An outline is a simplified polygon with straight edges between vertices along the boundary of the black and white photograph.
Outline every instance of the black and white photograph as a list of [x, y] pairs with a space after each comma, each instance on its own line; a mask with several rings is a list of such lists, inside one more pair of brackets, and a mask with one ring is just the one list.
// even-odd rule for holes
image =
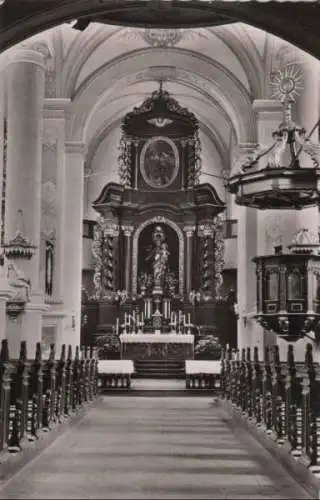
[[13, 499], [248, 500], [320, 499], [320, 2], [316, 0], [0, 0], [0, 500]]

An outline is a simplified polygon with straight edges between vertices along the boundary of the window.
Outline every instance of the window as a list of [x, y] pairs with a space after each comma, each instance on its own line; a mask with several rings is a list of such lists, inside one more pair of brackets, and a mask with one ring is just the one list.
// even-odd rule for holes
[[84, 220], [83, 223], [83, 238], [93, 239], [93, 234], [95, 223], [94, 221]]
[[238, 221], [235, 219], [226, 219], [224, 222], [224, 238], [227, 239], [232, 238], [236, 238], [237, 236], [237, 225]]

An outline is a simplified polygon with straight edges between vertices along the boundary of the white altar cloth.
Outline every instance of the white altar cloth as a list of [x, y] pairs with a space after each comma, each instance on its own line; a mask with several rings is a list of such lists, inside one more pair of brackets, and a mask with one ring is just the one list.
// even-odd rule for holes
[[194, 335], [188, 334], [180, 334], [171, 333], [167, 334], [121, 334], [119, 338], [121, 343], [171, 343], [194, 344]]
[[134, 373], [134, 365], [132, 360], [99, 360], [98, 363], [98, 369], [99, 373], [104, 374], [130, 374]]
[[212, 360], [185, 360], [185, 371], [187, 375], [204, 374], [220, 374], [221, 370], [221, 361]]

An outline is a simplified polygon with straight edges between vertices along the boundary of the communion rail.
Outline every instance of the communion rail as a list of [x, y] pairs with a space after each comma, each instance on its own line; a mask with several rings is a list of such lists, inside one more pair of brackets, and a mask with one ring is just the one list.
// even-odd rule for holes
[[273, 439], [281, 446], [285, 447], [294, 457], [302, 461], [316, 475], [320, 474], [320, 365], [313, 361], [312, 344], [306, 344], [305, 362], [296, 362], [294, 358], [294, 350], [292, 345], [288, 345], [287, 362], [281, 362], [279, 356], [279, 349], [277, 345], [271, 350], [265, 349], [264, 361], [259, 361], [258, 348], [254, 348], [253, 353], [250, 348], [242, 349], [241, 356], [239, 350], [228, 350], [222, 353], [221, 366], [221, 397], [230, 402], [235, 409]]
[[50, 347], [50, 352], [47, 360], [41, 360], [41, 344], [37, 343], [35, 356], [33, 360], [27, 359], [27, 348], [25, 340], [21, 342], [19, 359], [9, 359], [8, 342], [5, 338], [1, 343], [0, 360], [1, 391], [0, 396], [0, 452], [7, 452], [15, 453], [20, 451], [26, 442], [37, 440], [42, 432], [47, 432], [59, 423], [77, 413], [84, 404], [94, 400], [97, 394], [97, 361], [95, 352], [77, 348], [73, 358], [71, 345], [66, 354], [66, 345], [62, 346], [60, 359], [55, 359], [55, 347], [53, 343]]

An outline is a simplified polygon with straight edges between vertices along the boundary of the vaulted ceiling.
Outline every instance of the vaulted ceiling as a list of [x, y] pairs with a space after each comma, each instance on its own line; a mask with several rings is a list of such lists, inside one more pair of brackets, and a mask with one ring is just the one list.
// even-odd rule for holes
[[[70, 1], [32, 0], [7, 0], [0, 8], [3, 29], [0, 34], [3, 49], [20, 40], [45, 52], [47, 60], [46, 98], [65, 97], [72, 99], [67, 124], [67, 136], [69, 140], [84, 141], [86, 145], [86, 166], [88, 178], [97, 175], [101, 184], [115, 170], [120, 121], [126, 113], [139, 104], [157, 88], [160, 80], [164, 82], [164, 87], [184, 106], [188, 107], [198, 117], [203, 145], [204, 170], [210, 174], [220, 176], [227, 171], [230, 163], [230, 150], [236, 142], [254, 142], [256, 138], [252, 104], [253, 100], [270, 98], [270, 80], [275, 72], [289, 64], [302, 64], [305, 54], [294, 46], [256, 27], [265, 28], [290, 40], [290, 27], [295, 26], [296, 20], [290, 17], [298, 4], [291, 4], [289, 13], [280, 2], [275, 21], [274, 3], [260, 5], [258, 11], [253, 2], [208, 2], [201, 0], [163, 1], [84, 0]], [[298, 37], [304, 32], [306, 25], [312, 35], [312, 21], [309, 13], [317, 14], [319, 7], [307, 9], [301, 6], [299, 21], [303, 20]], [[304, 43], [296, 40], [297, 45], [319, 55], [316, 41], [307, 36]], [[17, 47], [13, 46], [0, 54], [0, 67]], [[43, 28], [59, 24], [59, 26], [40, 33], [27, 40], [28, 35], [40, 32]], [[273, 19], [275, 24], [272, 30], [268, 24]], [[245, 19], [249, 24], [235, 21]], [[61, 24], [65, 19], [71, 22]]]
[[2, 0], [0, 10], [0, 47], [3, 51], [10, 46], [34, 34], [75, 18], [79, 20], [78, 27], [83, 30], [89, 22], [146, 27], [183, 27], [188, 28], [192, 27], [225, 25], [231, 22], [243, 22], [264, 30], [282, 38], [294, 44], [320, 59], [320, 39], [318, 33], [318, 25], [320, 9], [319, 2], [278, 2], [274, 1], [266, 2], [249, 1], [201, 0], [6, 0]]

